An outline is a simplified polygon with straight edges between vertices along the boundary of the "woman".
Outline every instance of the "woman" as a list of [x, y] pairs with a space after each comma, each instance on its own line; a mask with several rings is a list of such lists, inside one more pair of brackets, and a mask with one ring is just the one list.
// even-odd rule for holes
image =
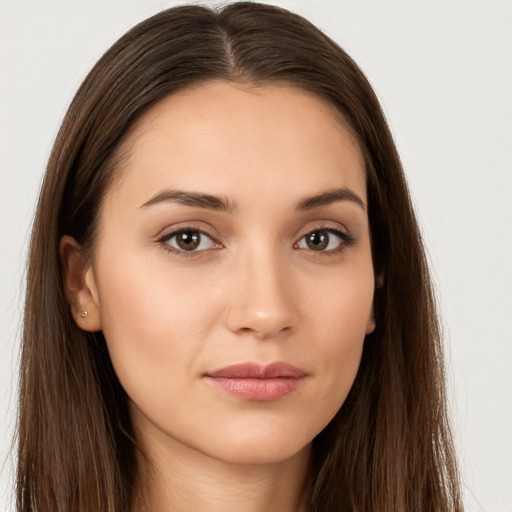
[[20, 391], [18, 510], [138, 511], [179, 510], [398, 510], [417, 511], [461, 510], [455, 460], [446, 414], [439, 334], [429, 278], [420, 237], [396, 150], [376, 97], [356, 64], [335, 44], [304, 19], [275, 7], [239, 2], [216, 12], [202, 7], [180, 7], [165, 11], [133, 28], [105, 54], [82, 84], [65, 118], [51, 156], [41, 194], [31, 242]]

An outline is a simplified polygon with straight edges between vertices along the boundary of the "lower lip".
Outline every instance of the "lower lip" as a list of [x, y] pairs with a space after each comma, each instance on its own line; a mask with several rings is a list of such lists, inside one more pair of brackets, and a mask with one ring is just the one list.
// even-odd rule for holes
[[300, 385], [305, 377], [286, 377], [264, 378], [242, 378], [210, 377], [206, 377], [214, 386], [223, 391], [243, 399], [247, 400], [263, 402], [275, 401], [296, 390]]

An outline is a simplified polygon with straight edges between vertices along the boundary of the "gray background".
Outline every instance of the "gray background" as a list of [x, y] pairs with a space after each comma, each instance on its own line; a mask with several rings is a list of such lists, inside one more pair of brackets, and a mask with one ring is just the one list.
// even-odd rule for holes
[[[432, 263], [445, 328], [449, 366], [450, 397], [468, 511], [512, 512], [512, 371], [511, 299], [512, 283], [512, 2], [508, 0], [437, 0], [426, 2], [411, 0], [285, 0], [274, 2], [306, 16], [342, 45], [363, 68], [378, 93], [393, 130], [405, 167]], [[178, 2], [147, 0], [0, 0], [0, 469], [0, 510], [11, 510], [12, 458], [9, 452], [15, 419], [16, 377], [25, 257], [29, 228], [44, 167], [62, 116], [81, 80], [103, 51], [137, 21]]]

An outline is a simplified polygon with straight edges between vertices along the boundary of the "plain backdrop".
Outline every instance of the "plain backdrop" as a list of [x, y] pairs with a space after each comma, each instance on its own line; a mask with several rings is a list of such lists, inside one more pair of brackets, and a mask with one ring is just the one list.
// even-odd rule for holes
[[[315, 23], [350, 53], [364, 70], [380, 98], [396, 138], [425, 237], [442, 310], [448, 360], [449, 387], [467, 511], [512, 512], [512, 338], [510, 324], [512, 313], [512, 6], [511, 0], [437, 0], [426, 2], [411, 0], [277, 0], [275, 4], [294, 10]], [[148, 0], [0, 0], [0, 470], [0, 511], [11, 511], [13, 456], [9, 453], [15, 421], [17, 369], [25, 258], [29, 230], [40, 183], [54, 137], [66, 109], [85, 74], [104, 51], [133, 24], [158, 11], [180, 2]]]

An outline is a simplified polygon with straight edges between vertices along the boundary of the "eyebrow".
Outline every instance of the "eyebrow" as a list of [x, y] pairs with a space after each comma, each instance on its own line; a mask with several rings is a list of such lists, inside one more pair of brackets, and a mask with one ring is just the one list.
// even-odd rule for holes
[[[143, 208], [163, 202], [170, 202], [192, 207], [196, 207], [218, 211], [233, 213], [237, 210], [236, 203], [223, 196], [218, 196], [202, 193], [178, 190], [163, 190], [141, 206]], [[348, 188], [344, 187], [325, 191], [313, 196], [302, 199], [296, 206], [296, 210], [303, 211], [310, 210], [341, 201], [349, 201], [354, 203], [366, 210], [365, 202], [358, 195]]]
[[350, 201], [360, 206], [363, 210], [367, 210], [364, 201], [354, 192], [348, 188], [341, 188], [331, 189], [311, 197], [301, 200], [295, 209], [300, 210], [309, 210], [334, 203], [340, 201]]
[[141, 206], [141, 208], [164, 202], [171, 202], [188, 206], [196, 207], [231, 213], [233, 213], [236, 209], [235, 203], [224, 197], [201, 193], [177, 190], [163, 190]]

